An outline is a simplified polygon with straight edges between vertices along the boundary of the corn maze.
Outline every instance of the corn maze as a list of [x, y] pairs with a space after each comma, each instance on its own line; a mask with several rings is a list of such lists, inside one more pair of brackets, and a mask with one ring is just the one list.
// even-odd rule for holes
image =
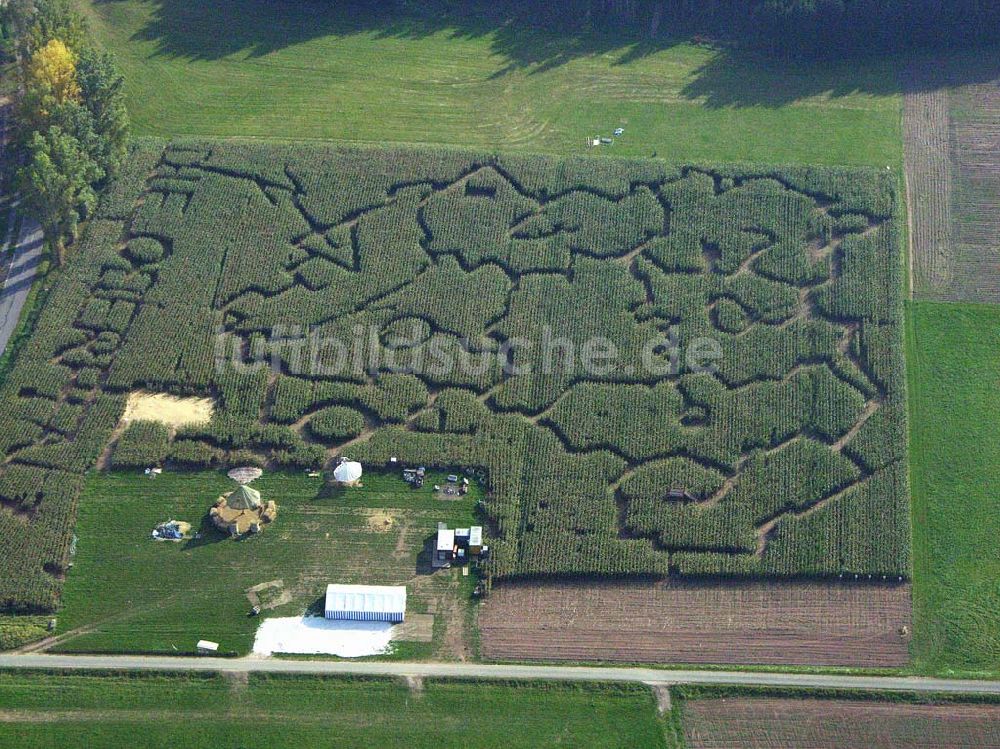
[[[428, 150], [376, 150], [185, 141], [135, 145], [127, 172], [108, 189], [80, 247], [50, 297], [33, 338], [0, 391], [0, 451], [0, 602], [9, 608], [46, 609], [56, 605], [83, 475], [108, 448], [128, 393], [139, 389], [215, 397], [213, 421], [168, 436], [151, 424], [135, 423], [110, 450], [123, 467], [164, 460], [186, 467], [252, 462], [278, 467], [314, 467], [345, 454], [373, 466], [389, 461], [475, 469], [484, 479], [495, 578], [543, 574], [909, 577], [909, 534], [899, 256], [893, 180], [875, 171], [694, 165], [602, 159], [569, 159]], [[692, 365], [689, 352], [707, 343], [714, 353], [708, 366]]]

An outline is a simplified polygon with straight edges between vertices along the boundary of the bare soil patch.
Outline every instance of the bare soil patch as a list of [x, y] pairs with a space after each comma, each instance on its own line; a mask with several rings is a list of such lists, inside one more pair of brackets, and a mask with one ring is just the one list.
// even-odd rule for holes
[[397, 641], [420, 642], [433, 642], [433, 634], [434, 616], [430, 614], [407, 614], [407, 618], [393, 629], [392, 640]]
[[165, 393], [151, 393], [143, 391], [136, 391], [129, 394], [122, 420], [126, 422], [136, 420], [157, 421], [176, 429], [181, 426], [203, 424], [209, 422], [214, 412], [215, 402], [212, 398], [190, 397], [180, 397]]
[[652, 688], [657, 701], [657, 710], [659, 715], [663, 716], [667, 714], [671, 711], [672, 707], [671, 695], [669, 686], [661, 684], [655, 684]]
[[365, 510], [367, 528], [369, 531], [381, 533], [388, 532], [396, 525], [397, 519], [396, 515], [388, 511], [379, 509], [379, 510]]
[[898, 747], [966, 749], [1000, 747], [1000, 705], [915, 705], [883, 702], [769, 698], [693, 699], [684, 704], [683, 722], [686, 745], [692, 749], [710, 749], [736, 747], [778, 749], [782, 747], [820, 749], [894, 749]]
[[293, 592], [285, 587], [283, 580], [279, 579], [262, 583], [247, 589], [247, 598], [252, 607], [259, 607], [263, 610], [271, 610], [291, 601], [294, 596]]
[[521, 582], [497, 585], [480, 610], [481, 649], [483, 658], [628, 662], [814, 665], [869, 667], [898, 667], [907, 664], [911, 617], [910, 586], [787, 580], [778, 584], [755, 581], [701, 581], [666, 579], [651, 581], [598, 581]]
[[249, 672], [226, 672], [224, 677], [229, 686], [231, 692], [236, 693], [240, 693], [246, 690], [249, 686]]

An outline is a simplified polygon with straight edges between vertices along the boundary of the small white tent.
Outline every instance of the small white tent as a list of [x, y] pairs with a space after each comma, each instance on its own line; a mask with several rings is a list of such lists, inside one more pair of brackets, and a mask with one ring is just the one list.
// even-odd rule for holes
[[349, 483], [357, 481], [361, 478], [363, 471], [360, 463], [353, 461], [346, 461], [339, 464], [334, 471], [334, 479], [339, 482], [344, 483]]

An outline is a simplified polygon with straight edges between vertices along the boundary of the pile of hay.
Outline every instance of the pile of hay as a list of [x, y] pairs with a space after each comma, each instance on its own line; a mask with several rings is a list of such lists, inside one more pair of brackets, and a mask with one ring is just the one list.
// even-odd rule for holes
[[273, 522], [277, 515], [277, 504], [273, 501], [263, 502], [258, 491], [245, 485], [239, 487], [234, 491], [220, 497], [210, 511], [210, 517], [214, 525], [220, 530], [232, 536], [238, 536], [249, 532], [253, 533], [260, 532], [266, 524]]

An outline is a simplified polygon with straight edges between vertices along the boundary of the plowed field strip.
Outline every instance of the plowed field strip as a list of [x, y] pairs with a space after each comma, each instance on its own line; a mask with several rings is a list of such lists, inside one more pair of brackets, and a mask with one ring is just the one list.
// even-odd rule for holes
[[968, 749], [1000, 747], [1000, 705], [929, 704], [925, 705], [852, 701], [768, 698], [743, 698], [739, 699], [699, 699], [685, 702], [683, 723], [686, 745], [692, 749], [719, 749], [737, 746], [747, 749], [800, 749], [843, 749], [847, 747], [864, 747], [868, 749], [889, 749], [898, 747]]
[[[996, 81], [950, 88], [917, 85], [904, 98], [904, 147], [910, 230], [911, 282], [916, 298], [957, 301], [1000, 302], [1000, 214], [995, 210], [1000, 200], [1000, 87]], [[915, 71], [914, 78], [919, 79], [921, 72]]]
[[482, 656], [493, 659], [517, 659], [681, 663], [716, 663], [896, 667], [905, 665], [908, 659], [908, 634], [911, 624], [909, 585], [787, 581], [780, 585], [725, 581], [701, 582], [664, 580], [629, 582], [522, 582], [497, 586], [479, 614]]
[[909, 190], [909, 207], [911, 223], [911, 259], [914, 277], [911, 282], [917, 295], [933, 295], [947, 288], [952, 276], [950, 246], [951, 216], [951, 169], [949, 159], [949, 135], [948, 94], [946, 90], [906, 94], [904, 101], [904, 143], [905, 165]]

